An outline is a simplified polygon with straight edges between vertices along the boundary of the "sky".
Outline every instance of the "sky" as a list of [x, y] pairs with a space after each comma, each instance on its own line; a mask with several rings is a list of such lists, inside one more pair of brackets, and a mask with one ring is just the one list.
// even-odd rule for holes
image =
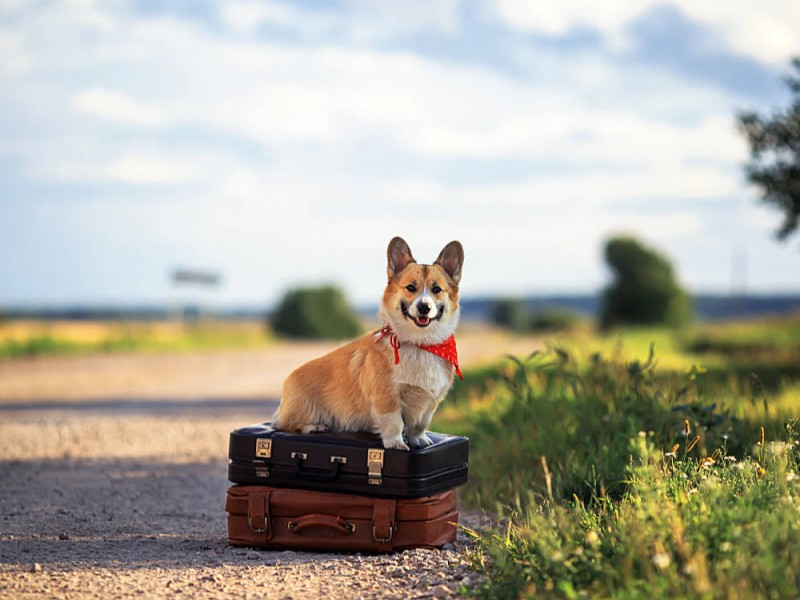
[[575, 0], [556, 2], [511, 0], [303, 1], [196, 1], [2, 0], [0, 20], [0, 305], [133, 304], [168, 302], [181, 292], [169, 276], [177, 268], [213, 271], [222, 275], [219, 288], [195, 292], [211, 305], [271, 306], [291, 287], [331, 282], [341, 286], [354, 304], [377, 303], [385, 283], [386, 248], [393, 235], [403, 236], [419, 262], [431, 263], [445, 244], [456, 238], [466, 248], [461, 293], [470, 297], [599, 292], [611, 279], [602, 257], [604, 241], [617, 234], [632, 234], [671, 259], [681, 283], [695, 293], [800, 292], [800, 243], [773, 239], [782, 215], [764, 207], [743, 176], [749, 150], [735, 123], [739, 110], [773, 113], [789, 102], [784, 79], [792, 56], [800, 55], [800, 4], [795, 0]]

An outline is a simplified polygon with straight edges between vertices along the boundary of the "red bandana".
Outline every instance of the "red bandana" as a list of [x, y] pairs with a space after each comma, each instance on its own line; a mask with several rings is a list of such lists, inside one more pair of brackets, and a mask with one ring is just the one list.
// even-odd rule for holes
[[[417, 344], [418, 347], [434, 354], [454, 365], [456, 374], [463, 380], [463, 376], [459, 367], [455, 336], [451, 335], [448, 339], [441, 343], [433, 345], [427, 345]], [[394, 350], [395, 364], [399, 364], [400, 361], [399, 352], [400, 343], [390, 326], [386, 326], [380, 332], [380, 336], [376, 339], [375, 344], [381, 341], [387, 335], [389, 335], [389, 341]]]

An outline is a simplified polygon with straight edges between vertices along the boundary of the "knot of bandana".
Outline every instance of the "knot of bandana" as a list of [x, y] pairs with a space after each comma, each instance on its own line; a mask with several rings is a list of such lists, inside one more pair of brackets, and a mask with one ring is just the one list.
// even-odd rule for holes
[[386, 326], [381, 330], [378, 338], [376, 339], [375, 344], [379, 342], [387, 335], [389, 335], [389, 342], [394, 350], [395, 365], [400, 363], [399, 351], [400, 343], [396, 336], [393, 332], [390, 326]]
[[[456, 373], [462, 381], [464, 379], [458, 363], [458, 357], [455, 336], [453, 334], [442, 343], [430, 345], [415, 344], [420, 348], [442, 358], [454, 366]], [[400, 343], [389, 325], [380, 330], [380, 335], [376, 338], [375, 344], [381, 341], [384, 337], [388, 335], [390, 344], [394, 350], [395, 364], [399, 364], [400, 360], [399, 353], [399, 349]]]

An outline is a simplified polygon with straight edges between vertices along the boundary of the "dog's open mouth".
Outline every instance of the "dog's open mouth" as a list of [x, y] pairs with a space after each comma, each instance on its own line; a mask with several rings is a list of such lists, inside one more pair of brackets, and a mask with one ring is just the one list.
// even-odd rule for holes
[[444, 311], [444, 307], [439, 305], [437, 315], [433, 318], [423, 315], [412, 316], [408, 310], [408, 308], [405, 304], [401, 304], [401, 309], [404, 317], [412, 321], [417, 326], [421, 328], [429, 326], [433, 321], [437, 321], [442, 318]]

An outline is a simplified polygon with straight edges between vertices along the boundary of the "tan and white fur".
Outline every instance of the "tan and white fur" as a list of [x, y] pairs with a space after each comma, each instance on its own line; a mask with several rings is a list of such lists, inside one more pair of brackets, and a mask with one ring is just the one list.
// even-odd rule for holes
[[281, 403], [273, 419], [273, 426], [281, 430], [308, 433], [328, 431], [371, 431], [379, 434], [385, 448], [409, 450], [403, 438], [404, 431], [411, 447], [424, 447], [432, 444], [426, 432], [434, 412], [452, 385], [455, 369], [451, 363], [421, 348], [417, 344], [432, 345], [445, 341], [455, 332], [460, 314], [458, 289], [464, 257], [463, 248], [457, 240], [447, 244], [432, 265], [417, 264], [407, 244], [402, 238], [394, 237], [387, 248], [387, 283], [379, 310], [382, 328], [390, 327], [398, 342], [399, 363], [395, 365], [395, 356], [390, 334], [381, 335], [381, 329], [366, 335], [296, 369], [285, 381]]

